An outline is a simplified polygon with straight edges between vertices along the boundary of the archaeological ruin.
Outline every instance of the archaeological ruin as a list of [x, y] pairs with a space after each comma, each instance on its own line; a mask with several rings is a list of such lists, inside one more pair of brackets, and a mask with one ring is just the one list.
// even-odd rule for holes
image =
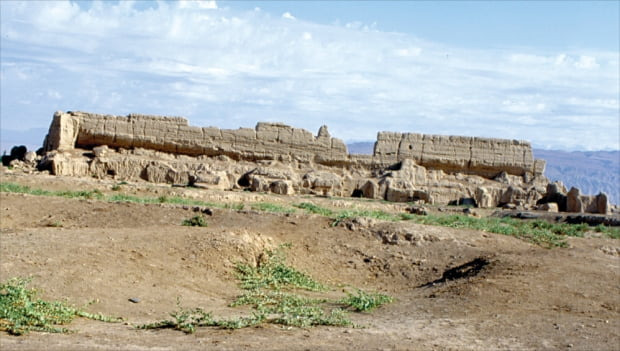
[[240, 189], [281, 194], [310, 194], [377, 199], [398, 202], [416, 202], [434, 204], [469, 204], [485, 208], [510, 205], [533, 209], [537, 206], [548, 211], [563, 211], [607, 213], [610, 206], [605, 195], [584, 196], [576, 189], [567, 192], [562, 184], [552, 183], [544, 176], [545, 161], [534, 159], [529, 142], [512, 140], [458, 136], [428, 135], [413, 133], [379, 132], [372, 155], [349, 154], [343, 141], [332, 137], [324, 125], [315, 136], [308, 131], [278, 123], [258, 123], [255, 128], [224, 129], [190, 126], [185, 118], [140, 115], [116, 116], [79, 112], [56, 112], [38, 159], [38, 167], [56, 175], [110, 177], [119, 180], [134, 180], [227, 190]]

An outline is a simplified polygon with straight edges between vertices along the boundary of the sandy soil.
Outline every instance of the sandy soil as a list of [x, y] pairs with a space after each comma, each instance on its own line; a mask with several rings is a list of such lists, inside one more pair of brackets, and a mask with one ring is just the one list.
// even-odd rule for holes
[[[99, 300], [87, 310], [126, 318], [126, 323], [112, 324], [80, 319], [68, 326], [78, 332], [69, 334], [32, 333], [18, 337], [0, 333], [0, 350], [175, 350], [180, 349], [263, 350], [476, 350], [525, 349], [620, 350], [620, 241], [593, 236], [569, 239], [569, 249], [545, 249], [511, 237], [481, 232], [413, 224], [371, 221], [353, 226], [331, 226], [328, 218], [298, 214], [288, 215], [214, 209], [207, 228], [183, 227], [179, 222], [194, 215], [192, 209], [169, 205], [145, 205], [1, 193], [0, 198], [0, 279], [33, 276], [33, 284], [48, 299], [67, 299], [78, 306], [94, 299]], [[264, 249], [290, 242], [289, 263], [334, 288], [333, 295], [348, 285], [392, 294], [396, 301], [369, 313], [351, 313], [352, 320], [365, 328], [320, 327], [307, 329], [286, 328], [270, 325], [231, 331], [203, 327], [190, 336], [174, 330], [137, 330], [132, 325], [167, 318], [179, 297], [185, 307], [201, 307], [219, 316], [239, 316], [248, 310], [226, 307], [240, 292], [234, 274], [235, 261], [254, 262]], [[381, 207], [399, 211], [399, 205], [333, 199], [284, 197], [259, 194], [175, 188], [142, 184], [122, 186], [121, 192], [143, 196], [181, 195], [225, 202], [315, 202], [323, 205]], [[0, 179], [47, 189], [99, 189], [110, 194], [113, 181], [4, 173]], [[482, 257], [488, 263], [474, 276], [431, 285], [447, 270]], [[127, 301], [133, 296], [141, 300], [138, 304]]]

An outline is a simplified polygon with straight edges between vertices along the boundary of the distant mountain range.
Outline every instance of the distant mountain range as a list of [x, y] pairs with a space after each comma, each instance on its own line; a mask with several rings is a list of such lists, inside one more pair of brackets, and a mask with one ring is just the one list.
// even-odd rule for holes
[[[541, 158], [547, 161], [545, 174], [551, 181], [561, 180], [569, 190], [572, 186], [579, 188], [583, 194], [590, 194], [594, 195], [604, 191], [609, 197], [611, 203], [620, 204], [620, 151], [605, 151], [583, 152], [579, 151], [569, 152], [564, 151], [533, 149], [535, 158]], [[0, 130], [0, 143], [2, 152], [9, 153], [12, 146], [17, 145], [26, 145], [29, 150], [35, 150], [41, 147], [47, 129], [36, 128], [24, 131], [6, 130]], [[355, 154], [372, 154], [375, 142], [355, 142], [347, 145], [349, 152]]]
[[[600, 151], [586, 152], [578, 151], [570, 152], [555, 150], [549, 150], [533, 149], [535, 158], [547, 160], [545, 175], [552, 181], [561, 180], [568, 189], [573, 186], [580, 189], [583, 194], [590, 194], [594, 195], [603, 192], [607, 194], [611, 203], [620, 204], [620, 151]], [[375, 142], [356, 142], [347, 145], [349, 152], [355, 154], [372, 154]]]

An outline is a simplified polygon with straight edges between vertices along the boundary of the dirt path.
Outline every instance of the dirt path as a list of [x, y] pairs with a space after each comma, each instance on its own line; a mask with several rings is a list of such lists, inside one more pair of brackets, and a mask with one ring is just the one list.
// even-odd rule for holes
[[[98, 298], [87, 310], [125, 317], [127, 323], [111, 324], [79, 319], [69, 326], [79, 332], [65, 335], [34, 333], [19, 337], [0, 334], [1, 350], [110, 350], [165, 350], [188, 349], [249, 350], [322, 350], [345, 349], [374, 350], [465, 350], [526, 349], [619, 350], [620, 340], [620, 243], [616, 240], [592, 237], [569, 239], [569, 249], [544, 249], [511, 237], [474, 231], [400, 223], [374, 222], [358, 225], [352, 231], [343, 226], [332, 227], [325, 217], [296, 214], [288, 215], [214, 209], [207, 228], [183, 227], [181, 221], [195, 214], [190, 209], [168, 205], [145, 205], [1, 193], [0, 198], [0, 278], [33, 276], [33, 285], [42, 290], [45, 298], [58, 299], [67, 298], [77, 306]], [[335, 287], [334, 295], [348, 285], [394, 295], [396, 301], [370, 313], [351, 313], [352, 320], [365, 328], [318, 327], [310, 329], [286, 328], [270, 325], [231, 331], [203, 327], [191, 335], [169, 330], [137, 330], [131, 325], [159, 320], [175, 309], [177, 296], [186, 307], [201, 307], [219, 316], [237, 316], [247, 312], [243, 309], [226, 307], [240, 292], [234, 274], [235, 261], [253, 262], [264, 249], [291, 242], [288, 263]], [[17, 177], [2, 175], [2, 180], [56, 189], [109, 189], [110, 183], [41, 176]], [[485, 263], [469, 277], [432, 285], [425, 284], [441, 279], [446, 270], [478, 260]], [[184, 191], [162, 187], [128, 188], [136, 195], [147, 195]], [[253, 194], [204, 192], [204, 199], [227, 198], [233, 202]], [[266, 198], [273, 202], [286, 201], [280, 197]], [[141, 303], [128, 302], [130, 297], [139, 297]]]

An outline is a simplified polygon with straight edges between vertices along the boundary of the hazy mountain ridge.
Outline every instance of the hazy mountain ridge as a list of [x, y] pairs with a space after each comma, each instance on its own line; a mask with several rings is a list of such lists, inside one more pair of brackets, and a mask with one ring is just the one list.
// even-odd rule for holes
[[[547, 161], [545, 175], [552, 181], [561, 180], [568, 189], [573, 186], [580, 189], [583, 194], [590, 194], [594, 195], [604, 191], [609, 197], [611, 203], [620, 204], [620, 151], [575, 151], [571, 152], [556, 150], [549, 150], [533, 149], [535, 158], [541, 158]], [[372, 154], [375, 142], [356, 142], [347, 145], [350, 154]]]

